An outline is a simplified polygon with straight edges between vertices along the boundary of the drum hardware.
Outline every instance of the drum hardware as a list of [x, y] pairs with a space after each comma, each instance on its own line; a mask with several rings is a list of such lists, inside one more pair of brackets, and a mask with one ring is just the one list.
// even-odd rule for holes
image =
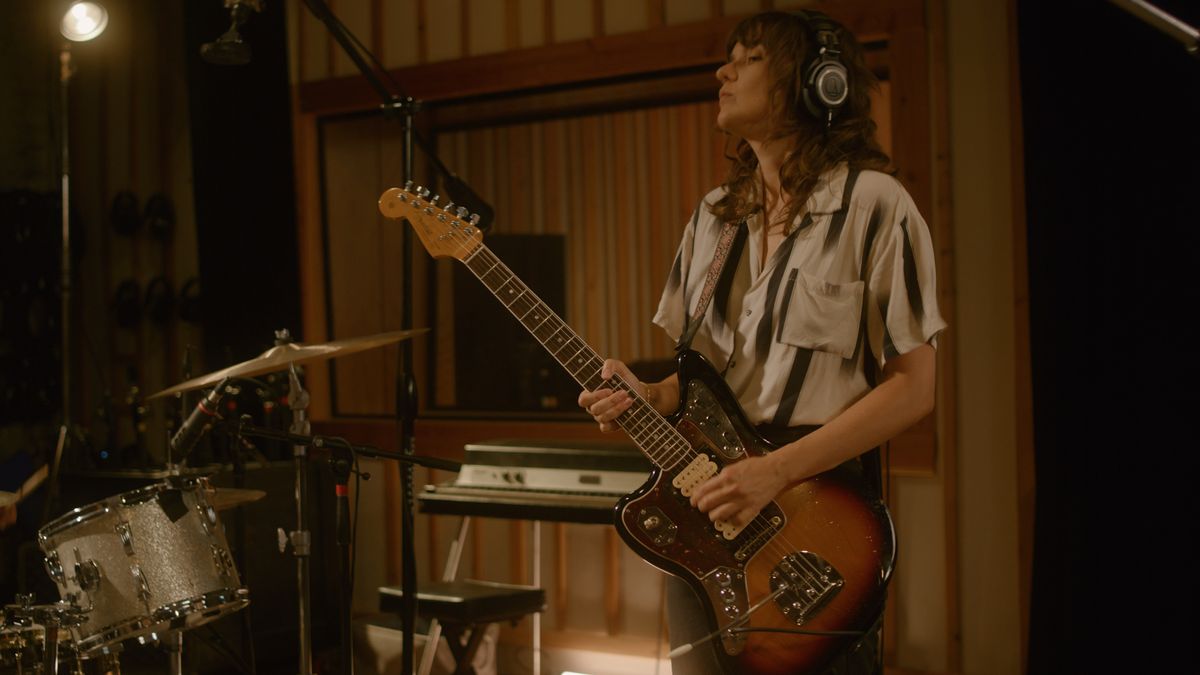
[[[343, 439], [286, 432], [253, 426], [244, 417], [236, 429], [237, 435], [290, 442], [299, 447], [315, 449], [329, 449], [339, 489], [343, 494], [349, 474], [357, 472], [352, 468], [353, 456], [361, 456], [394, 460], [403, 463], [454, 472], [461, 470], [461, 464], [450, 460], [388, 451], [370, 446], [353, 445]], [[297, 546], [303, 546], [306, 553], [309, 547], [306, 531], [302, 538], [298, 531], [286, 532], [280, 527], [278, 531], [280, 552], [285, 552], [289, 544], [293, 547], [293, 554], [298, 556]], [[345, 545], [347, 522], [344, 512], [339, 514], [339, 524], [338, 543], [343, 546], [342, 555], [343, 573], [348, 576], [350, 567], [344, 563], [348, 557], [349, 547]], [[347, 593], [343, 597], [341, 610], [344, 617], [348, 617], [351, 596]], [[369, 474], [359, 473], [360, 477], [365, 480], [369, 479]], [[343, 588], [349, 588], [348, 580], [344, 580]], [[307, 489], [303, 493], [297, 492], [307, 498]], [[304, 457], [309, 457], [306, 450]]]
[[65, 652], [71, 652], [70, 630], [84, 621], [85, 612], [65, 601], [42, 606], [33, 604], [34, 596], [30, 594], [17, 594], [15, 604], [5, 606], [0, 624], [0, 667], [15, 668], [18, 673], [25, 672], [25, 664], [29, 663], [29, 672], [57, 674], [60, 662], [60, 649]]
[[[310, 572], [311, 538], [307, 523], [308, 495], [308, 470], [307, 466], [310, 428], [306, 413], [310, 397], [301, 384], [297, 368], [300, 364], [325, 360], [396, 343], [427, 331], [423, 329], [392, 332], [319, 344], [306, 345], [293, 342], [289, 331], [285, 329], [276, 332], [275, 346], [255, 358], [215, 372], [191, 379], [149, 396], [146, 400], [179, 394], [219, 383], [217, 388], [222, 389], [232, 380], [248, 378], [284, 370], [288, 372], [288, 406], [292, 412], [291, 437], [304, 440], [293, 445], [296, 488], [296, 529], [281, 535], [281, 552], [289, 543], [296, 559], [299, 633], [299, 668], [301, 675], [310, 675], [312, 671]], [[231, 501], [247, 495], [233, 495]]]
[[65, 604], [82, 614], [71, 630], [75, 649], [82, 655], [91, 656], [126, 639], [189, 629], [246, 607], [250, 592], [242, 586], [215, 510], [207, 500], [211, 490], [207, 478], [171, 476], [166, 480], [75, 509], [46, 525], [38, 532], [38, 542], [44, 554], [47, 572], [58, 587]]

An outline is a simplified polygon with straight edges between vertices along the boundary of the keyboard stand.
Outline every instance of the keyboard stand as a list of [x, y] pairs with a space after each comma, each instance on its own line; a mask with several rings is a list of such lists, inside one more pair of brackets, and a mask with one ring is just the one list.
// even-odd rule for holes
[[[464, 516], [456, 539], [452, 542], [441, 581], [418, 585], [417, 613], [432, 618], [428, 638], [417, 675], [429, 675], [443, 630], [456, 663], [455, 673], [473, 673], [472, 661], [488, 624], [508, 620], [515, 622], [527, 614], [532, 614], [533, 628], [533, 673], [540, 673], [540, 618], [545, 606], [545, 592], [540, 587], [540, 521], [533, 521], [534, 539], [533, 586], [528, 586], [471, 580], [455, 581], [470, 522], [470, 516]], [[384, 586], [379, 589], [381, 610], [399, 613], [404, 591], [400, 586]], [[468, 634], [468, 643], [464, 646], [460, 640]]]

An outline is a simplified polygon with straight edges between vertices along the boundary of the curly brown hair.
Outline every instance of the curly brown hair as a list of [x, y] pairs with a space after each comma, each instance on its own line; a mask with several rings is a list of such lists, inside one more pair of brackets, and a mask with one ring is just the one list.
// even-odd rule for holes
[[[767, 53], [771, 84], [770, 106], [776, 113], [770, 138], [795, 138], [795, 144], [780, 167], [780, 186], [791, 198], [785, 223], [785, 233], [800, 213], [822, 174], [844, 161], [853, 169], [886, 170], [891, 160], [876, 140], [876, 125], [870, 116], [870, 91], [878, 86], [878, 81], [866, 65], [861, 46], [848, 30], [824, 16], [835, 28], [841, 52], [840, 60], [847, 70], [849, 85], [848, 97], [829, 125], [809, 112], [804, 103], [804, 66], [817, 56], [819, 47], [809, 21], [803, 13], [769, 11], [743, 19], [731, 33], [726, 44], [727, 56], [738, 42], [748, 49], [762, 44]], [[708, 208], [724, 222], [736, 222], [763, 210], [758, 177], [758, 159], [746, 139], [738, 139], [731, 161], [730, 171], [724, 184], [726, 195]]]

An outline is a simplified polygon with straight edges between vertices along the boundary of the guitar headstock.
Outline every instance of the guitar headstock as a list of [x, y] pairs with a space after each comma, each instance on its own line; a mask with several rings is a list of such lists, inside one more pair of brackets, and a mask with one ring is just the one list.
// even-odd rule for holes
[[482, 238], [482, 233], [476, 226], [480, 216], [469, 214], [464, 207], [457, 207], [451, 202], [442, 207], [437, 204], [438, 199], [436, 195], [430, 198], [429, 190], [418, 186], [414, 191], [411, 180], [404, 188], [390, 188], [381, 195], [378, 207], [384, 216], [395, 219], [404, 218], [410, 222], [428, 252], [435, 257], [452, 257], [464, 262], [478, 247]]

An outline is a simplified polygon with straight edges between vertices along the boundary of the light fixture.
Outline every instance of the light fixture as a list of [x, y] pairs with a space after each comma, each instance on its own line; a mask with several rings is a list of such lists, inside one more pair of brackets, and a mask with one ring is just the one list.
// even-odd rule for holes
[[60, 33], [69, 40], [79, 42], [91, 40], [101, 34], [106, 28], [108, 21], [108, 13], [101, 5], [95, 2], [74, 2], [65, 13], [60, 24]]

